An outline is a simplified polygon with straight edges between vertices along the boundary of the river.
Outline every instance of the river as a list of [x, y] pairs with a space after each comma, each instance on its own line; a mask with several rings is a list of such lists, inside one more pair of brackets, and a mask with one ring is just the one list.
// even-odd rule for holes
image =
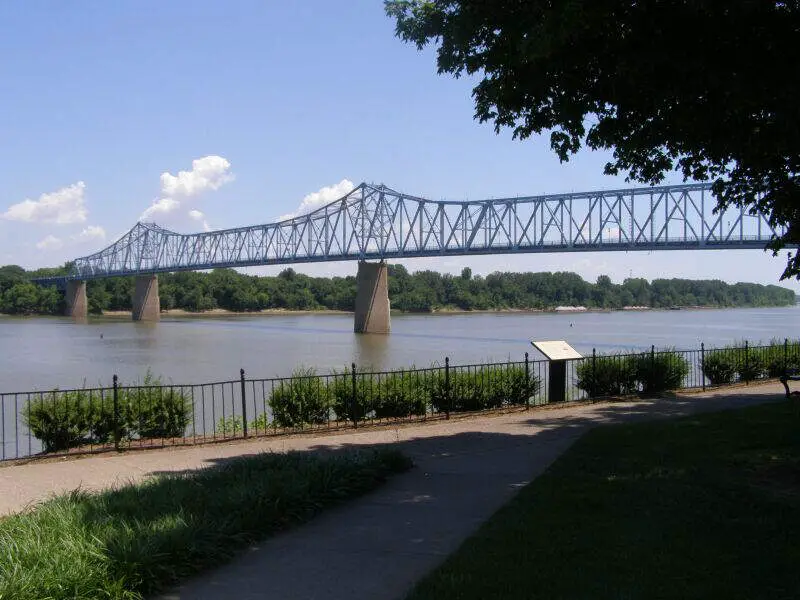
[[177, 384], [237, 379], [243, 367], [249, 377], [287, 376], [298, 366], [316, 367], [321, 374], [354, 362], [360, 367], [379, 370], [442, 363], [447, 355], [453, 365], [491, 361], [522, 360], [526, 350], [539, 359], [529, 340], [565, 339], [585, 355], [596, 348], [599, 353], [669, 346], [684, 349], [719, 346], [747, 339], [754, 342], [799, 335], [800, 329], [800, 306], [781, 308], [726, 309], [563, 313], [502, 313], [393, 315], [391, 336], [353, 334], [351, 314], [283, 314], [204, 316], [166, 316], [157, 324], [133, 323], [129, 317], [99, 317], [82, 324], [63, 318], [0, 318], [0, 393], [111, 384], [113, 373], [128, 384], [141, 378], [147, 370]]

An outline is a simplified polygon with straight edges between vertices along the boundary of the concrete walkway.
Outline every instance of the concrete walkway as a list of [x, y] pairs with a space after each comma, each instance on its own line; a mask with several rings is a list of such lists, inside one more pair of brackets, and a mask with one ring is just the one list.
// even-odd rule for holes
[[206, 466], [234, 456], [259, 452], [341, 447], [393, 443], [413, 458], [417, 466], [366, 497], [327, 512], [307, 524], [251, 548], [229, 564], [185, 583], [161, 599], [271, 599], [402, 599], [420, 578], [439, 564], [507, 500], [542, 471], [589, 428], [598, 424], [660, 418], [779, 400], [784, 395], [780, 384], [769, 383], [705, 394], [682, 395], [668, 401], [612, 403], [537, 409], [501, 415], [441, 421], [414, 427], [381, 428], [316, 437], [300, 436], [222, 445], [108, 455], [58, 462], [42, 462], [0, 468], [0, 513], [13, 512], [52, 493], [81, 487], [96, 489], [161, 472]]

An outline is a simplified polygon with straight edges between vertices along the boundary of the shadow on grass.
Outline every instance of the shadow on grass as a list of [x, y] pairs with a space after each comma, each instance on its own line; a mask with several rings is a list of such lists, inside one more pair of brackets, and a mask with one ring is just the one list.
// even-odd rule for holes
[[[493, 513], [544, 470], [598, 421], [621, 425], [608, 431], [624, 431], [624, 424], [650, 417], [666, 418], [697, 410], [710, 411], [748, 403], [723, 399], [682, 399], [633, 405], [626, 403], [599, 404], [589, 407], [598, 418], [578, 417], [562, 411], [544, 410], [514, 415], [507, 433], [484, 431], [460, 431], [444, 436], [423, 428], [403, 433], [414, 437], [397, 441], [392, 445], [414, 459], [417, 469], [392, 481], [356, 505], [341, 506], [310, 526], [264, 542], [259, 551], [241, 557], [229, 566], [187, 582], [164, 598], [205, 599], [279, 597], [329, 597], [333, 590], [346, 589], [349, 598], [399, 597], [419, 579], [451, 553]], [[332, 455], [363, 446], [357, 435], [328, 439], [308, 451]], [[499, 597], [503, 597], [502, 581], [493, 581]], [[561, 551], [551, 546], [550, 550], [565, 559]], [[511, 569], [518, 559], [507, 557]], [[539, 518], [549, 519], [547, 512], [538, 512]], [[517, 547], [521, 557], [526, 553], [525, 547]], [[658, 449], [658, 438], [653, 439], [654, 448]], [[444, 594], [432, 597], [459, 597]], [[470, 427], [465, 420], [459, 426]]]
[[[409, 468], [401, 455], [356, 442], [358, 435], [331, 438], [305, 452], [210, 459], [211, 470], [163, 473], [139, 485], [95, 495], [78, 492], [46, 503], [30, 514], [14, 516], [0, 525], [0, 598], [137, 598], [223, 562], [274, 532], [311, 518], [324, 508], [373, 489], [389, 475]], [[409, 555], [442, 557], [451, 552], [483, 520], [544, 469], [588, 429], [599, 422], [622, 423], [648, 418], [674, 416], [690, 410], [712, 410], [746, 403], [725, 399], [679, 399], [639, 404], [598, 404], [591, 407], [597, 418], [578, 417], [535, 409], [518, 423], [519, 433], [468, 431], [447, 435], [421, 435], [391, 445], [418, 465], [411, 476], [394, 479], [366, 503], [332, 512], [322, 527], [335, 537], [338, 519], [349, 514], [351, 526], [343, 543], [358, 546], [357, 580], [385, 576], [387, 557]], [[341, 573], [354, 573], [353, 556], [307, 538], [300, 544], [279, 548], [275, 564], [258, 563], [257, 552], [241, 557], [251, 568], [238, 571], [234, 581], [214, 572], [171, 597], [201, 598], [196, 585], [214, 590], [210, 598], [238, 597], [251, 593], [289, 597], [302, 588], [312, 588], [320, 598], [340, 583]], [[400, 584], [407, 588], [431, 566], [431, 560], [418, 560], [418, 568], [409, 570]], [[323, 565], [312, 578], [304, 575], [308, 565]]]
[[139, 598], [209, 566], [220, 564], [249, 544], [279, 530], [307, 520], [325, 508], [374, 489], [390, 475], [409, 469], [412, 463], [395, 450], [365, 450], [324, 457], [301, 453], [252, 456], [231, 460], [208, 469], [186, 473], [171, 473], [102, 493], [76, 491], [45, 502], [29, 512], [12, 516], [0, 524], [0, 597], [21, 600], [45, 598]]

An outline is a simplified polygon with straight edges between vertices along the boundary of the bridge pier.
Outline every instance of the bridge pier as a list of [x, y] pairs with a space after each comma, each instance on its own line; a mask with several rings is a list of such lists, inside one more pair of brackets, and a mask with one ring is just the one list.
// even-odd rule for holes
[[88, 305], [86, 287], [86, 281], [76, 280], [69, 280], [66, 284], [65, 298], [66, 306], [64, 315], [79, 319], [86, 319], [88, 315]]
[[359, 260], [356, 282], [357, 288], [355, 304], [354, 329], [355, 333], [365, 333], [388, 334], [390, 330], [390, 306], [388, 292], [388, 269], [386, 263], [369, 263]]
[[157, 275], [142, 275], [135, 278], [135, 286], [132, 304], [132, 317], [134, 321], [149, 321], [154, 322], [160, 320], [160, 304]]

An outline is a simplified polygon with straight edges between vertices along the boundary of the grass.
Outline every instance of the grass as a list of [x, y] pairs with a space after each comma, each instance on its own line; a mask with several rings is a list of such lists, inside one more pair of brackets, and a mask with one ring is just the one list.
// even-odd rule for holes
[[181, 474], [169, 474], [102, 493], [74, 492], [51, 499], [29, 511], [0, 520], [0, 600], [119, 599], [139, 599], [199, 571], [223, 563], [247, 545], [283, 528], [305, 521], [323, 509], [373, 489], [389, 475], [407, 470], [411, 461], [396, 450], [383, 449], [324, 456], [298, 453], [261, 455], [234, 460], [204, 470]]
[[796, 400], [663, 422], [604, 427], [593, 430], [502, 509], [441, 566], [418, 585], [408, 599], [516, 599], [543, 598], [576, 599], [796, 598], [800, 589], [800, 441], [800, 422]]

